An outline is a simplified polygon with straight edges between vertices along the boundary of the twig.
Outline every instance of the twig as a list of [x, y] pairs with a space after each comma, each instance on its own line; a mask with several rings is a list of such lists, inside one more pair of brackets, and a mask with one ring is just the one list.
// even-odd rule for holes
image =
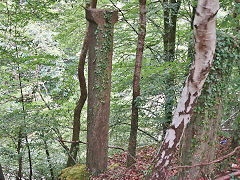
[[173, 167], [173, 169], [184, 168], [190, 168], [200, 166], [205, 166], [213, 164], [218, 163], [229, 157], [230, 157], [235, 154], [239, 149], [240, 151], [240, 146], [237, 147], [230, 153], [224, 156], [223, 156], [220, 158], [210, 162], [205, 163], [201, 163], [193, 165], [188, 165]]
[[235, 112], [227, 119], [221, 124], [222, 126], [236, 116], [240, 111], [240, 110], [239, 110]]
[[[88, 143], [78, 140], [80, 141], [74, 141], [62, 140], [60, 136], [58, 140], [60, 142], [73, 143], [79, 143], [86, 144]], [[118, 149], [123, 151], [126, 152], [126, 150], [121, 147], [115, 146], [108, 146], [108, 148], [114, 149]]]
[[[110, 1], [115, 8], [120, 12], [124, 20], [133, 30], [137, 35], [139, 34], [137, 30], [133, 27], [133, 25], [128, 22], [124, 14], [121, 9], [116, 6], [112, 0], [110, 0]], [[152, 48], [148, 45], [146, 44], [145, 46], [149, 49], [156, 59], [158, 59], [155, 53], [154, 52], [153, 48]]]
[[56, 135], [60, 144], [65, 150], [69, 156], [69, 158], [70, 156], [76, 165], [76, 162], [74, 158], [72, 156], [70, 152], [68, 147], [64, 144], [64, 141], [63, 141], [59, 131], [56, 127], [56, 129], [54, 128], [51, 129], [56, 133]]
[[227, 175], [220, 177], [219, 177], [214, 180], [227, 180], [233, 176], [239, 176], [240, 175], [240, 171], [236, 171], [238, 172], [234, 172], [230, 173]]
[[[155, 141], [158, 143], [159, 143], [159, 140], [147, 132], [139, 128], [137, 128], [139, 131], [150, 137]], [[117, 123], [113, 125], [110, 127], [114, 126], [119, 125], [127, 125], [131, 126], [131, 124], [125, 123]]]

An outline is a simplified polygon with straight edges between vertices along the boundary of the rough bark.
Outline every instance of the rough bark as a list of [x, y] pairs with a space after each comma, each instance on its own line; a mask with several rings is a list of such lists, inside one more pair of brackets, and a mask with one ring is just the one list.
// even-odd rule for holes
[[96, 8], [97, 4], [97, 0], [91, 0], [91, 8]]
[[[180, 161], [183, 165], [192, 164], [196, 164], [203, 163], [211, 161], [215, 158], [216, 154], [216, 143], [218, 143], [218, 137], [220, 128], [220, 124], [222, 119], [222, 110], [223, 102], [226, 96], [227, 91], [230, 77], [231, 77], [234, 62], [236, 61], [235, 56], [232, 56], [232, 54], [237, 54], [237, 47], [235, 47], [233, 38], [229, 38], [229, 36], [222, 33], [218, 33], [218, 41], [216, 49], [215, 58], [210, 74], [204, 86], [201, 97], [198, 99], [197, 108], [194, 113], [193, 117], [191, 121], [186, 128], [186, 132], [182, 140], [181, 150]], [[179, 176], [179, 177], [184, 179], [189, 178], [199, 179], [203, 177], [209, 177], [213, 169], [213, 165], [209, 166], [193, 167], [187, 171], [186, 169], [183, 169]]]
[[140, 16], [140, 24], [138, 36], [137, 50], [136, 55], [135, 67], [133, 81], [133, 91], [132, 108], [131, 127], [129, 142], [128, 149], [129, 154], [127, 158], [127, 165], [128, 167], [132, 165], [135, 161], [133, 157], [135, 157], [136, 153], [137, 136], [138, 124], [138, 114], [137, 99], [140, 95], [140, 84], [141, 70], [143, 55], [144, 44], [145, 40], [146, 30], [146, 0], [139, 0]]
[[[86, 101], [87, 97], [86, 81], [85, 78], [84, 73], [84, 69], [85, 61], [88, 50], [88, 42], [89, 36], [88, 38], [89, 33], [89, 29], [88, 22], [87, 23], [87, 28], [85, 36], [82, 47], [81, 52], [79, 59], [78, 70], [78, 77], [80, 86], [81, 94], [76, 106], [74, 110], [73, 130], [72, 141], [75, 143], [72, 143], [70, 149], [68, 158], [67, 163], [67, 167], [71, 166], [75, 164], [77, 158], [77, 154], [79, 149], [79, 145], [78, 141], [79, 141], [80, 128], [81, 124], [80, 119], [82, 109]], [[97, 2], [97, 0], [92, 0], [91, 2], [91, 6], [92, 8], [96, 8]]]
[[108, 139], [109, 124], [110, 106], [111, 77], [112, 65], [113, 41], [113, 26], [116, 22], [118, 18], [117, 11], [108, 11], [110, 10], [93, 9], [91, 8], [86, 10], [86, 17], [89, 22], [89, 44], [88, 67], [88, 96], [87, 119], [87, 166], [93, 174], [98, 174], [106, 169], [107, 165]]
[[166, 135], [157, 155], [154, 168], [150, 179], [161, 179], [163, 180], [167, 178], [167, 169], [173, 157], [183, 135], [185, 129], [190, 120], [193, 113], [193, 109], [195, 105], [197, 98], [200, 96], [203, 85], [207, 77], [211, 67], [213, 60], [213, 56], [215, 51], [216, 41], [216, 15], [218, 11], [219, 7], [219, 0], [199, 0], [198, 5], [196, 11], [194, 22], [194, 32], [195, 48], [194, 61], [190, 69], [190, 72], [186, 80], [181, 96], [174, 114], [172, 122], [169, 128], [166, 133]]
[[[176, 29], [177, 17], [178, 13], [181, 3], [181, 1], [171, 0], [163, 0], [164, 18], [164, 34], [163, 38], [164, 46], [164, 61], [167, 62], [173, 62], [175, 59], [175, 51], [176, 33]], [[165, 103], [165, 121], [163, 124], [163, 131], [165, 135], [165, 133], [172, 119], [172, 113], [174, 105], [175, 100], [175, 96], [174, 85], [175, 87], [174, 79], [174, 75], [171, 73], [166, 75], [166, 82]]]
[[[186, 129], [182, 144], [180, 160], [183, 165], [191, 164], [195, 164], [207, 162], [214, 160], [215, 156], [216, 150], [215, 146], [218, 141], [218, 133], [222, 115], [222, 104], [221, 98], [217, 98], [214, 106], [208, 109], [205, 105], [204, 107], [203, 104], [208, 103], [206, 100], [208, 87], [202, 92], [202, 96], [206, 96], [204, 98], [200, 98], [198, 103], [197, 103], [196, 107], [199, 106], [205, 109], [202, 111], [195, 112], [193, 116], [195, 118], [189, 124]], [[189, 169], [187, 172], [184, 168], [180, 173], [179, 177], [183, 179], [190, 179], [190, 177], [194, 179], [198, 179], [202, 177], [206, 177], [210, 175], [212, 171], [213, 165], [209, 166], [201, 167], [194, 167]], [[214, 112], [214, 116], [210, 116], [208, 115]]]

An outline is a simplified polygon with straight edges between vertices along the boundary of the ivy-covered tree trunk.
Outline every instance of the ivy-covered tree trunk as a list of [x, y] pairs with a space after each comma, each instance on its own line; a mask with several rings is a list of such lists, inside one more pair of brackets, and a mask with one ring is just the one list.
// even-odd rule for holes
[[86, 17], [89, 22], [89, 45], [88, 68], [88, 96], [87, 119], [87, 166], [93, 174], [97, 174], [105, 170], [107, 166], [108, 138], [109, 125], [110, 105], [111, 74], [112, 68], [113, 39], [113, 25], [117, 22], [118, 16], [118, 12], [116, 11], [93, 9], [86, 9]]
[[[218, 141], [218, 133], [220, 126], [222, 115], [222, 100], [219, 96], [219, 93], [214, 92], [214, 88], [216, 87], [216, 83], [212, 82], [213, 84], [206, 83], [206, 85], [202, 92], [202, 94], [197, 103], [196, 108], [191, 121], [188, 125], [186, 129], [182, 144], [181, 150], [180, 161], [183, 165], [192, 164], [197, 164], [203, 162], [208, 162], [214, 159], [215, 157], [216, 148], [215, 148]], [[185, 178], [190, 178], [198, 179], [205, 176], [206, 178], [210, 174], [213, 166], [208, 166], [204, 167], [195, 167], [188, 169], [190, 170], [182, 169], [180, 177]]]
[[[229, 77], [231, 76], [233, 65], [236, 60], [234, 54], [238, 54], [236, 53], [237, 47], [234, 48], [234, 39], [223, 34], [219, 33], [214, 62], [208, 78], [204, 86], [201, 97], [199, 99], [194, 113], [193, 118], [186, 128], [186, 132], [183, 138], [182, 143], [181, 149], [180, 162], [184, 165], [193, 164], [197, 164], [211, 161], [215, 158], [216, 152], [216, 145], [218, 142], [218, 137], [222, 118], [223, 108], [223, 102], [226, 95], [226, 90], [228, 87]], [[213, 167], [211, 166], [207, 166], [205, 167], [195, 167], [188, 169], [190, 170], [183, 169], [180, 174], [180, 177], [184, 178], [189, 177], [196, 179], [203, 177], [209, 176], [211, 174]]]
[[[67, 162], [67, 167], [74, 165], [77, 159], [77, 155], [79, 148], [79, 143], [80, 125], [81, 127], [80, 118], [82, 109], [86, 101], [87, 97], [87, 93], [86, 82], [84, 72], [84, 68], [86, 56], [87, 56], [88, 48], [89, 29], [88, 22], [87, 23], [87, 27], [85, 36], [82, 47], [81, 52], [79, 59], [78, 70], [78, 76], [81, 93], [81, 95], [74, 110], [73, 130], [72, 140], [73, 142], [71, 145]], [[96, 8], [97, 2], [97, 0], [92, 0], [91, 3], [91, 8]], [[87, 3], [86, 8], [88, 8], [89, 4], [88, 5]]]
[[[163, 0], [164, 20], [164, 31], [163, 35], [164, 49], [164, 61], [167, 62], [173, 62], [175, 59], [175, 53], [176, 33], [176, 29], [177, 17], [181, 2], [180, 0], [176, 1], [177, 0]], [[175, 91], [174, 87], [175, 87], [174, 79], [174, 75], [171, 73], [167, 74], [166, 73], [165, 83], [166, 81], [165, 96], [165, 122], [163, 123], [163, 127], [164, 135], [168, 128], [173, 116], [172, 116], [175, 98]]]
[[161, 179], [163, 180], [167, 178], [167, 170], [170, 163], [176, 151], [184, 132], [186, 127], [190, 120], [193, 113], [193, 110], [198, 97], [200, 96], [203, 85], [207, 77], [211, 67], [215, 50], [216, 42], [216, 15], [218, 11], [219, 7], [219, 0], [199, 0], [198, 5], [196, 11], [194, 22], [194, 37], [195, 43], [194, 47], [195, 51], [194, 57], [194, 61], [190, 69], [190, 71], [185, 83], [178, 105], [174, 113], [173, 119], [171, 124], [169, 128], [166, 133], [166, 135], [157, 155], [154, 168], [150, 179]]
[[140, 12], [140, 24], [138, 36], [138, 40], [136, 56], [135, 67], [133, 81], [133, 91], [132, 108], [131, 127], [129, 142], [128, 149], [129, 154], [127, 157], [127, 167], [131, 166], [135, 162], [134, 158], [136, 154], [137, 135], [138, 125], [138, 114], [137, 99], [140, 95], [140, 84], [141, 70], [143, 55], [144, 44], [146, 32], [146, 0], [139, 0]]
[[[236, 113], [236, 118], [233, 124], [233, 128], [232, 143], [232, 147], [235, 148], [240, 144], [240, 113], [240, 106], [237, 106], [236, 108], [236, 112], [233, 113]], [[240, 2], [239, 0], [235, 0], [235, 6], [233, 15], [235, 23], [239, 25], [240, 23], [239, 17]], [[240, 26], [238, 26], [232, 30], [235, 31], [237, 36], [239, 37], [240, 31]], [[240, 63], [238, 66], [238, 77], [240, 77], [240, 72], [239, 74], [240, 68]], [[238, 54], [240, 54], [239, 43], [239, 39], [238, 42], [238, 46], [235, 47], [238, 47]]]

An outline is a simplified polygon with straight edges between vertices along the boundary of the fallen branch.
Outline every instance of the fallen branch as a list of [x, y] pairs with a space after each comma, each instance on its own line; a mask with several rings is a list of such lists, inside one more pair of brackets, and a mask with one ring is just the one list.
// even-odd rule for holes
[[224, 156], [223, 156], [220, 158], [210, 162], [205, 163], [201, 163], [193, 165], [188, 165], [173, 167], [173, 169], [184, 168], [191, 168], [199, 166], [205, 166], [213, 164], [218, 163], [229, 157], [230, 157], [235, 154], [239, 149], [240, 151], [240, 146], [237, 147], [230, 153]]
[[231, 178], [233, 177], [231, 176], [240, 176], [240, 171], [236, 171], [238, 172], [234, 172], [230, 173], [227, 175], [220, 177], [216, 178], [215, 180], [227, 180]]

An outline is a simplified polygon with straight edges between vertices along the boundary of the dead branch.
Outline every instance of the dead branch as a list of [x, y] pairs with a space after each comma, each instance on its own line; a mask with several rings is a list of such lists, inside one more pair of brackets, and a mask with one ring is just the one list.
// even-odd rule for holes
[[215, 180], [227, 180], [231, 178], [233, 176], [239, 176], [240, 175], [240, 171], [236, 171], [238, 172], [234, 172], [230, 173], [227, 175], [220, 177], [216, 178]]
[[239, 149], [240, 151], [240, 146], [237, 147], [230, 153], [224, 156], [220, 157], [220, 158], [210, 162], [205, 163], [201, 163], [193, 165], [188, 165], [173, 167], [173, 169], [184, 168], [191, 168], [199, 166], [207, 166], [213, 164], [218, 163], [229, 157], [230, 157], [235, 154]]
[[[58, 141], [64, 143], [64, 142], [69, 143], [77, 143], [86, 144], [88, 143], [78, 140], [80, 141], [71, 141], [63, 140], [60, 138], [59, 137]], [[118, 149], [123, 151], [126, 152], [126, 150], [124, 148], [116, 146], [108, 146], [108, 148], [114, 149]]]

